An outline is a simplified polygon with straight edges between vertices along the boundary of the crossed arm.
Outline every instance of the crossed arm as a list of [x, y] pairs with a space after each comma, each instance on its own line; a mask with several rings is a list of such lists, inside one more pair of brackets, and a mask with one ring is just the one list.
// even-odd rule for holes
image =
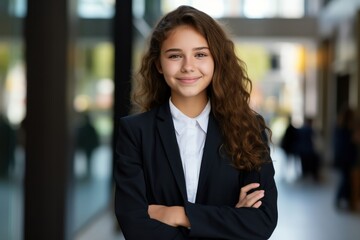
[[[181, 227], [191, 228], [190, 222], [185, 212], [184, 207], [180, 206], [175, 206], [153, 205], [149, 205], [148, 212], [150, 218], [157, 220], [173, 227], [178, 227], [183, 226]], [[252, 190], [257, 188], [261, 185], [257, 183], [251, 183], [241, 188], [240, 194], [239, 196], [239, 200], [235, 207], [237, 208], [246, 207], [259, 208], [262, 204], [261, 200], [264, 196], [265, 193], [264, 190], [257, 190], [253, 192], [249, 193]]]
[[[137, 131], [133, 131], [124, 120], [121, 125], [120, 143], [117, 147], [117, 158], [114, 175], [116, 184], [115, 201], [115, 212], [126, 239], [171, 239], [182, 240], [188, 237], [193, 238], [242, 239], [268, 239], [277, 224], [277, 209], [276, 205], [277, 191], [273, 177], [274, 171], [272, 164], [265, 164], [259, 172], [245, 172], [241, 174], [241, 184], [245, 184], [240, 190], [238, 201], [234, 206], [197, 204], [186, 202], [181, 206], [150, 205], [146, 194], [147, 188], [141, 155], [137, 147], [140, 137]], [[258, 186], [265, 190], [257, 190]], [[191, 228], [190, 232], [185, 230]]]

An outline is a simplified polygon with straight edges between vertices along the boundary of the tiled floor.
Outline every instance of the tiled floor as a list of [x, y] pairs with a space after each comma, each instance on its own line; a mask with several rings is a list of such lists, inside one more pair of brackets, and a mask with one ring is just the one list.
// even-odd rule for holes
[[334, 198], [338, 180], [337, 173], [331, 168], [325, 168], [322, 172], [322, 179], [319, 183], [315, 183], [312, 179], [299, 179], [300, 167], [296, 158], [289, 162], [285, 160], [283, 153], [279, 148], [273, 151], [273, 157], [276, 170], [276, 179], [279, 192], [279, 198], [278, 202], [279, 212], [279, 220], [278, 225], [270, 240], [273, 240], [347, 240], [353, 240], [360, 239], [360, 212], [354, 213], [347, 211], [340, 211], [334, 208]]
[[[279, 199], [278, 203], [279, 209], [279, 220], [278, 225], [270, 240], [355, 240], [360, 239], [360, 213], [352, 213], [344, 211], [336, 211], [333, 206], [334, 193], [337, 182], [337, 175], [331, 170], [324, 171], [323, 180], [319, 183], [315, 183], [310, 179], [299, 179], [298, 165], [293, 161], [286, 166], [282, 152], [276, 149], [273, 153], [273, 158], [276, 170], [276, 179], [279, 191]], [[121, 232], [117, 231], [116, 223], [111, 210], [103, 214], [86, 229], [77, 236], [75, 240], [96, 240], [100, 239], [105, 240], [124, 240]]]
[[125, 240], [121, 232], [117, 226], [117, 224], [113, 215], [111, 211], [109, 210], [100, 215], [97, 220], [90, 224], [88, 228], [78, 234], [75, 238], [75, 240]]
[[305, 239], [310, 240], [351, 240], [360, 239], [360, 213], [355, 214], [345, 211], [339, 211], [334, 208], [334, 192], [336, 184], [336, 178], [333, 174], [332, 178], [329, 177], [320, 184], [315, 184], [309, 180], [296, 181], [291, 183], [278, 181], [279, 195], [279, 199], [278, 203], [279, 209], [279, 219], [278, 226], [271, 239], [274, 240], [284, 240], [288, 239], [295, 240]]

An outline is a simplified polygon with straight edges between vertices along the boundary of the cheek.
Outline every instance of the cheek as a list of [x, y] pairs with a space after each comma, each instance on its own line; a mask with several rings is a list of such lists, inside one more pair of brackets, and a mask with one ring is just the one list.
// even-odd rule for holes
[[214, 75], [214, 70], [212, 69], [208, 69], [202, 73], [207, 77], [205, 78], [207, 78], [211, 81], [213, 79]]
[[172, 76], [166, 75], [164, 73], [164, 79], [167, 86], [171, 89], [173, 89], [176, 84], [175, 80], [172, 78], [170, 77]]
[[170, 84], [174, 75], [174, 71], [168, 66], [164, 66], [163, 64], [162, 69], [162, 74], [167, 84], [169, 85], [169, 82]]
[[177, 73], [179, 69], [179, 64], [176, 62], [165, 62], [167, 63], [162, 63], [161, 67], [162, 69], [163, 74], [166, 75], [173, 75]]
[[202, 63], [199, 67], [201, 69], [209, 75], [213, 75], [214, 71], [214, 64], [211, 62], [206, 62]]

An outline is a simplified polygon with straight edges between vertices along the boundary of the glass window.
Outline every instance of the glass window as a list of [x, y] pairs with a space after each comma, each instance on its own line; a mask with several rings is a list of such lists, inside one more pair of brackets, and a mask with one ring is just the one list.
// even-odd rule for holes
[[[22, 17], [23, 17], [26, 15], [27, 5], [27, 1], [25, 0], [11, 0], [7, 2], [9, 2], [9, 6], [7, 8], [11, 16]], [[6, 2], [8, 1], [3, 1]]]
[[225, 10], [226, 2], [230, 2], [229, 1], [219, 0], [214, 0], [210, 1], [204, 0], [188, 0], [184, 1], [180, 0], [172, 0], [170, 1], [163, 1], [162, 4], [162, 9], [163, 13], [168, 12], [181, 5], [189, 5], [199, 9], [207, 13], [213, 17], [218, 18], [219, 18], [225, 15]]
[[144, 1], [146, 0], [133, 0], [133, 16], [136, 18], [142, 18], [144, 14], [145, 8], [145, 3]]
[[112, 77], [113, 73], [113, 47], [112, 43], [101, 40], [93, 42], [83, 41], [79, 39], [77, 48], [76, 67], [76, 75], [75, 94], [73, 103], [76, 116], [74, 124], [76, 149], [74, 157], [74, 166], [73, 168], [75, 177], [74, 222], [76, 231], [85, 225], [89, 220], [103, 209], [109, 204], [112, 194], [111, 190], [112, 168], [112, 140], [113, 122], [112, 118], [113, 94], [114, 89]]
[[278, 125], [282, 120], [285, 113], [292, 113], [295, 122], [299, 124], [304, 114], [303, 109], [304, 109], [303, 81], [305, 72], [303, 65], [304, 60], [303, 57], [304, 46], [300, 43], [286, 42], [265, 42], [236, 42], [236, 49], [238, 56], [247, 64], [247, 71], [249, 76], [253, 82], [253, 88], [251, 94], [251, 104], [253, 108], [263, 116], [273, 131], [273, 140], [276, 144], [280, 139], [283, 133], [282, 124]]
[[258, 18], [272, 18], [276, 17], [291, 18], [300, 18], [304, 16], [304, 0], [215, 0], [211, 1], [203, 0], [162, 0], [162, 13], [168, 12], [181, 5], [188, 5], [193, 6], [203, 11], [216, 18], [227, 17], [235, 17]]
[[[22, 123], [26, 113], [26, 91], [25, 68], [23, 51], [24, 45], [22, 35], [22, 29], [23, 21], [16, 16], [14, 6], [21, 1], [9, 0], [11, 1], [1, 1], [0, 5], [1, 25], [3, 31], [0, 31], [0, 239], [17, 240], [22, 239], [23, 227], [23, 189], [24, 167], [25, 160], [24, 153], [24, 132], [22, 127]], [[21, 2], [25, 8], [25, 6], [25, 0]]]
[[[10, 240], [21, 239], [22, 230], [23, 208], [23, 186], [22, 182], [24, 175], [24, 137], [21, 125], [25, 115], [25, 93], [25, 75], [22, 51], [22, 43], [15, 41], [0, 41], [0, 135], [0, 227], [0, 239], [8, 239]], [[12, 40], [17, 39], [13, 35]]]
[[275, 17], [290, 18], [300, 18], [304, 16], [304, 0], [290, 0], [292, 1], [286, 0], [244, 0], [244, 16], [250, 18], [271, 18]]
[[[111, 182], [112, 172], [112, 120], [113, 82], [112, 78], [113, 72], [113, 47], [111, 41], [111, 36], [99, 36], [88, 39], [80, 35], [77, 41], [75, 97], [73, 103], [77, 118], [73, 121], [74, 131], [79, 136], [80, 128], [86, 129], [90, 122], [95, 133], [89, 138], [96, 139], [90, 143], [86, 142], [81, 145], [77, 142], [73, 169], [75, 177], [75, 187], [73, 203], [74, 207], [74, 231], [78, 230], [100, 211], [108, 206], [112, 196]], [[0, 239], [19, 240], [23, 238], [23, 184], [25, 160], [24, 148], [25, 136], [22, 126], [26, 113], [26, 87], [23, 34], [23, 18], [26, 14], [27, 0], [8, 0], [0, 2], [0, 25], [4, 31], [0, 31], [0, 214]], [[84, 14], [79, 17], [108, 18], [113, 17], [115, 0], [80, 0], [78, 10]], [[90, 136], [89, 131], [84, 130], [86, 136]]]
[[80, 18], [112, 18], [114, 15], [114, 10], [115, 0], [79, 0], [78, 3], [78, 14]]
[[250, 18], [263, 18], [272, 17], [276, 16], [277, 4], [274, 4], [274, 0], [244, 0], [244, 16]]
[[[278, 9], [278, 15], [279, 17], [288, 18], [299, 18], [304, 17], [305, 13], [305, 5], [304, 0], [290, 0], [292, 1], [286, 0], [278, 0], [278, 5], [277, 3]], [[316, 1], [312, 1], [310, 2], [314, 2]]]

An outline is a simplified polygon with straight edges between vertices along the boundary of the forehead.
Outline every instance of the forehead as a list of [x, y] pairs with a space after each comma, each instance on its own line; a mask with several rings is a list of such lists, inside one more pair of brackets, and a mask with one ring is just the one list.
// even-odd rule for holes
[[167, 36], [162, 45], [162, 47], [165, 47], [169, 45], [180, 45], [178, 46], [185, 45], [183, 46], [190, 45], [197, 45], [208, 46], [207, 40], [205, 38], [202, 34], [193, 27], [188, 25], [182, 25], [175, 28], [168, 33]]

